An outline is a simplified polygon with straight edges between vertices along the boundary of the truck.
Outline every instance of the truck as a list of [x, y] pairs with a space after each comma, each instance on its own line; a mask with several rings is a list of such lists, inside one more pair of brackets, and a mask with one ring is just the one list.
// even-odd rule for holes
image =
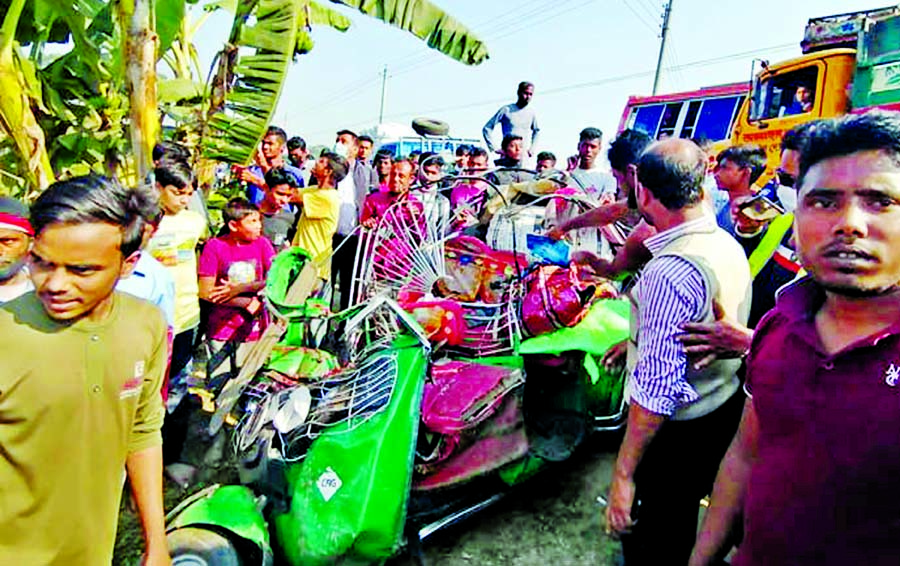
[[760, 181], [762, 185], [773, 177], [780, 160], [780, 142], [786, 132], [797, 125], [817, 119], [833, 117], [852, 112], [864, 112], [873, 108], [900, 110], [900, 5], [809, 19], [801, 42], [802, 56], [774, 64], [754, 59], [749, 95], [738, 113], [731, 134], [731, 145], [756, 144], [766, 149], [768, 166]]

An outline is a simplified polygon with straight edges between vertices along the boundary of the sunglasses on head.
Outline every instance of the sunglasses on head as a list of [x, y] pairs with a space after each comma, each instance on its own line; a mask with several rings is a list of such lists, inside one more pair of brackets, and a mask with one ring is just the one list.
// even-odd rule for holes
[[779, 182], [782, 186], [793, 188], [796, 182], [796, 178], [792, 175], [784, 171], [780, 170], [776, 172], [777, 178]]

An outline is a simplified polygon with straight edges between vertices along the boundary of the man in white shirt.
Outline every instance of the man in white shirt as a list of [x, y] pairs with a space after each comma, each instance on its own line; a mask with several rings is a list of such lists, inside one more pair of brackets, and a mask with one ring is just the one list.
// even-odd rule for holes
[[498, 123], [500, 124], [503, 138], [512, 135], [521, 136], [528, 158], [532, 156], [537, 143], [539, 129], [533, 108], [528, 106], [534, 93], [534, 85], [529, 82], [521, 82], [518, 87], [516, 102], [502, 107], [491, 117], [485, 125], [482, 132], [489, 152], [493, 153], [497, 151], [492, 139], [492, 133]]
[[18, 201], [8, 197], [0, 197], [0, 304], [9, 301], [33, 289], [25, 264], [27, 256], [31, 248], [33, 232], [28, 217], [27, 207]]
[[584, 190], [590, 198], [598, 200], [603, 196], [608, 195], [612, 198], [616, 196], [617, 186], [615, 179], [611, 174], [600, 169], [599, 157], [602, 144], [602, 132], [597, 128], [589, 127], [582, 130], [579, 135], [578, 154], [569, 158], [569, 173], [577, 186]]

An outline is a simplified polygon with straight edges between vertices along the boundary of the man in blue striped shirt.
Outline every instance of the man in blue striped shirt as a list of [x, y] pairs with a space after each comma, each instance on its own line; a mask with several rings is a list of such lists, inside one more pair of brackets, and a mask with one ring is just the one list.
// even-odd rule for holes
[[717, 225], [714, 217], [704, 203], [703, 189], [707, 160], [701, 149], [688, 140], [670, 139], [653, 144], [642, 154], [638, 166], [637, 203], [642, 217], [659, 232], [643, 242], [653, 256], [644, 269], [633, 292], [632, 330], [628, 359], [631, 372], [627, 390], [630, 402], [627, 430], [617, 458], [606, 515], [608, 531], [621, 534], [626, 564], [687, 564], [696, 531], [700, 499], [709, 492], [720, 461], [738, 425], [743, 402], [737, 372], [741, 360], [718, 360], [700, 369], [691, 364], [677, 338], [684, 323], [713, 321], [724, 316], [745, 325], [750, 308], [751, 280], [747, 260], [738, 243]]

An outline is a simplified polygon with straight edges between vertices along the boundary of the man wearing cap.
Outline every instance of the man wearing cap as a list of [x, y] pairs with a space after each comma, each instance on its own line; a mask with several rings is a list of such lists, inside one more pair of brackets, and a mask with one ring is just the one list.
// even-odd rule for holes
[[33, 231], [29, 221], [27, 207], [18, 201], [8, 197], [0, 197], [0, 304], [9, 301], [25, 293], [33, 288], [25, 266], [26, 257], [31, 247], [31, 242]]

